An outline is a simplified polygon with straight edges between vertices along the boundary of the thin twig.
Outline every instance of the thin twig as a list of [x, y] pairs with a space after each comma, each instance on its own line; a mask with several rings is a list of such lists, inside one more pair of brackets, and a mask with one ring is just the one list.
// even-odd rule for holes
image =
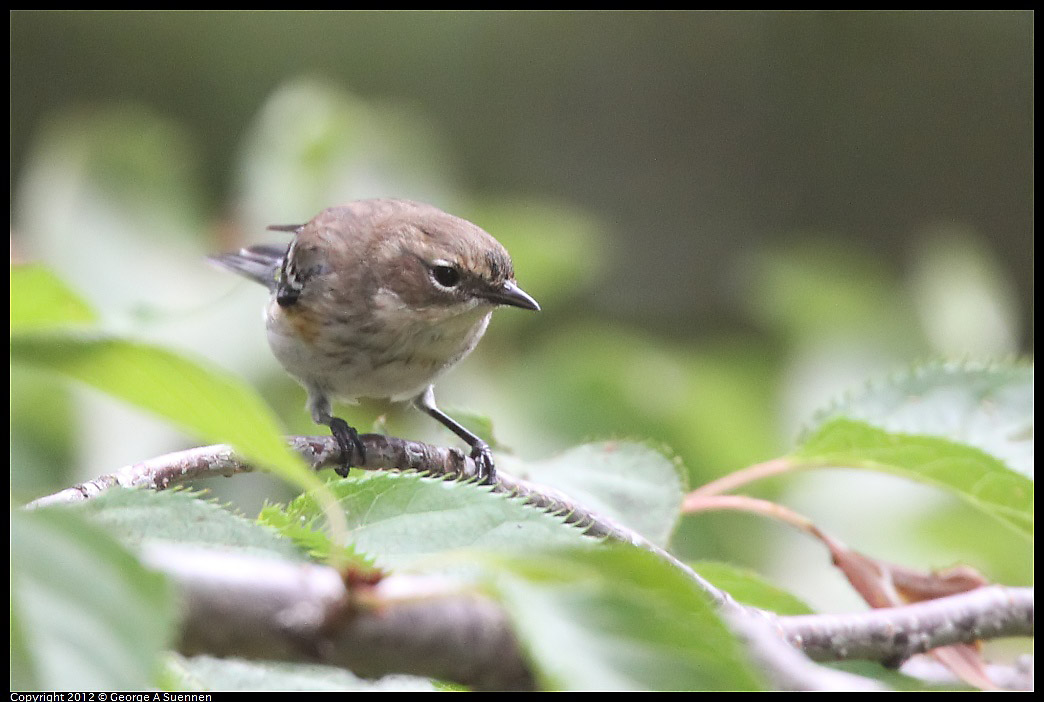
[[[140, 487], [160, 490], [195, 480], [252, 471], [252, 466], [238, 459], [230, 445], [211, 445], [168, 454], [127, 466], [115, 472], [38, 499], [29, 504], [30, 508], [89, 499], [112, 487]], [[681, 570], [704, 590], [718, 605], [728, 608], [740, 608], [729, 594], [715, 587], [677, 558], [632, 530], [575, 502], [567, 495], [547, 486], [534, 484], [499, 470], [492, 490], [520, 499], [528, 504], [558, 516], [587, 535], [624, 542], [653, 552]], [[365, 434], [360, 437], [365, 449], [365, 462], [355, 467], [368, 470], [404, 470], [417, 471], [429, 476], [450, 479], [474, 479], [478, 473], [475, 462], [458, 449], [441, 447], [377, 434]], [[292, 448], [315, 470], [339, 466], [343, 461], [337, 442], [329, 436], [291, 436], [288, 440]]]
[[781, 457], [757, 464], [732, 472], [706, 484], [690, 492], [687, 496], [682, 509], [688, 508], [690, 498], [694, 500], [731, 491], [740, 486], [767, 477], [784, 473], [799, 468], [804, 467], [788, 457]]
[[788, 524], [811, 535], [816, 536], [818, 532], [813, 522], [808, 518], [782, 505], [767, 500], [741, 495], [698, 495], [690, 492], [683, 506], [683, 514], [690, 514], [703, 511], [733, 510], [765, 516]]
[[899, 607], [879, 608], [860, 613], [807, 615], [779, 617], [779, 626], [787, 639], [815, 660], [867, 659], [880, 661], [903, 660], [912, 655], [943, 646], [1001, 637], [1032, 636], [1034, 631], [1034, 590], [1030, 587], [995, 586], [977, 588], [968, 592]]

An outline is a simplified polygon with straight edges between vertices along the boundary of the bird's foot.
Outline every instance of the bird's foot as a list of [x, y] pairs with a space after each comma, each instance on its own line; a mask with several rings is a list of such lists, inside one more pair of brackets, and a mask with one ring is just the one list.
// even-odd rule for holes
[[365, 449], [357, 430], [349, 425], [345, 420], [336, 417], [331, 420], [329, 425], [333, 435], [339, 446], [344, 465], [335, 468], [335, 472], [342, 477], [348, 477], [350, 467], [365, 464]]
[[489, 447], [485, 442], [480, 440], [473, 445], [470, 457], [475, 463], [476, 466], [477, 476], [482, 484], [493, 485], [496, 478], [496, 472], [492, 453]]

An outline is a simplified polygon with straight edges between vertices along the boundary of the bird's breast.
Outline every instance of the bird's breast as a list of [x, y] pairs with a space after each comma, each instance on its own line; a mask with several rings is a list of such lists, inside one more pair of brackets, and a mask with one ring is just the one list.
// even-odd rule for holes
[[393, 315], [382, 320], [379, 314], [337, 320], [336, 312], [322, 315], [294, 306], [283, 308], [272, 302], [267, 313], [268, 340], [274, 354], [284, 368], [305, 385], [322, 388], [329, 395], [347, 400], [363, 397], [409, 399], [421, 393], [441, 375], [473, 350], [487, 327], [491, 314], [491, 308], [474, 308], [453, 316], [436, 319], [423, 315]]

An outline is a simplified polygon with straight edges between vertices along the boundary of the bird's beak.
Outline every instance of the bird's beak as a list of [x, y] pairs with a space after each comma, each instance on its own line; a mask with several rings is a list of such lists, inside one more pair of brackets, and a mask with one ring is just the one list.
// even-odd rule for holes
[[536, 300], [524, 291], [514, 281], [506, 281], [498, 287], [488, 290], [484, 295], [485, 299], [496, 304], [508, 305], [535, 311], [539, 311], [540, 307]]

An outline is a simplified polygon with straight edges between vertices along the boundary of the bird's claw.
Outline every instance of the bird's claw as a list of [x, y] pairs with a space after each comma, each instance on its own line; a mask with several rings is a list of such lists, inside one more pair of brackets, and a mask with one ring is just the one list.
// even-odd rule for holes
[[330, 423], [332, 433], [340, 448], [343, 464], [334, 469], [337, 474], [342, 477], [347, 477], [351, 467], [365, 464], [365, 449], [357, 430], [349, 425], [345, 420], [338, 418], [333, 418]]
[[492, 453], [489, 447], [485, 442], [479, 441], [472, 448], [470, 455], [476, 466], [476, 474], [482, 484], [492, 485], [495, 481], [496, 477], [496, 472]]

